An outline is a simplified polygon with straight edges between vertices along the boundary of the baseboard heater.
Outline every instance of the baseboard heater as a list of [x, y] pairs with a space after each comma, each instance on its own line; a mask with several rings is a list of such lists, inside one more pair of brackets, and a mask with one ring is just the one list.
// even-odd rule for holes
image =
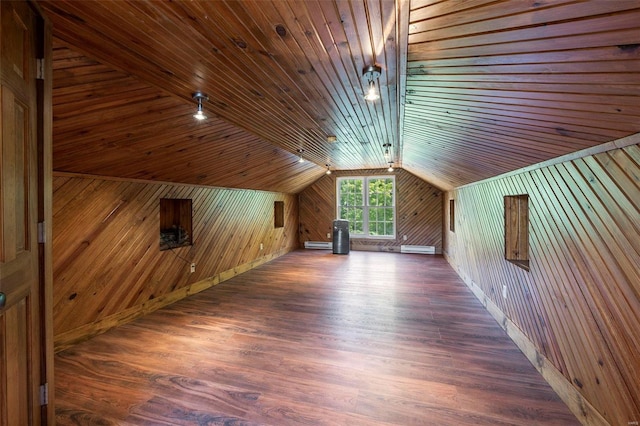
[[305, 249], [332, 249], [332, 242], [311, 241], [305, 241], [304, 244]]
[[407, 245], [401, 245], [401, 249], [400, 252], [402, 253], [419, 254], [435, 254], [435, 247], [433, 246], [429, 246]]

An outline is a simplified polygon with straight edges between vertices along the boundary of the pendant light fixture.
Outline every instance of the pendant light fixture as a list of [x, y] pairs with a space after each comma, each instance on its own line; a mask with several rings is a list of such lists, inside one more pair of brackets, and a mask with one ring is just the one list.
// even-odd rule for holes
[[202, 103], [204, 101], [208, 101], [208, 96], [204, 94], [201, 92], [196, 92], [192, 94], [192, 98], [197, 101], [197, 110], [193, 117], [198, 120], [205, 120], [207, 117], [204, 115]]
[[327, 169], [325, 173], [328, 175], [330, 175], [332, 172], [330, 168], [330, 165], [328, 164], [326, 164], [326, 167]]
[[384, 158], [387, 163], [390, 163], [391, 161], [391, 155], [389, 149], [391, 146], [391, 144], [390, 143], [386, 143], [382, 145], [385, 148], [384, 153]]
[[388, 162], [389, 166], [387, 170], [389, 172], [393, 172], [394, 170], [393, 166], [393, 162], [389, 162], [389, 164]]
[[304, 151], [303, 149], [299, 149], [296, 151], [300, 154], [299, 155], [298, 163], [304, 163], [305, 161], [303, 157], [303, 153]]
[[363, 78], [367, 83], [367, 91], [364, 97], [366, 101], [374, 101], [379, 99], [380, 97], [379, 89], [376, 86], [376, 82], [381, 74], [381, 68], [376, 65], [368, 65], [363, 70]]

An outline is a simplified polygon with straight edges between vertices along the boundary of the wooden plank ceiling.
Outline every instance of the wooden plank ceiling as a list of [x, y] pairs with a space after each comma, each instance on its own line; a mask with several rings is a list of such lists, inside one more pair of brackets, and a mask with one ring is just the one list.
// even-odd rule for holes
[[[386, 166], [383, 144], [390, 143], [394, 163], [445, 190], [632, 134], [640, 131], [640, 3], [634, 0], [552, 1], [351, 0], [211, 1], [176, 2], [154, 1], [108, 1], [92, 2], [41, 0], [39, 4], [51, 19], [57, 43], [54, 82], [54, 164], [55, 170], [155, 180], [297, 192], [322, 175], [326, 163], [337, 169], [373, 169]], [[381, 99], [373, 103], [364, 100], [363, 67], [375, 63], [383, 69], [379, 80]], [[197, 125], [190, 116], [196, 105], [190, 96], [199, 89], [210, 96], [204, 107], [211, 119]], [[297, 165], [297, 153], [300, 149], [311, 163]], [[331, 134], [338, 138], [334, 144], [326, 140]]]

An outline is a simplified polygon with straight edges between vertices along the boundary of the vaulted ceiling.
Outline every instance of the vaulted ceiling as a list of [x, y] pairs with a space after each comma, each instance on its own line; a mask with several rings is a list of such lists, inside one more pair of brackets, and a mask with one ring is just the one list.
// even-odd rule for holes
[[[334, 169], [372, 169], [386, 167], [383, 144], [390, 143], [393, 163], [445, 190], [640, 132], [640, 3], [635, 0], [593, 1], [388, 0], [104, 1], [100, 2], [40, 0], [39, 4], [54, 25], [54, 167], [57, 171], [206, 185], [297, 192], [321, 176], [327, 164]], [[373, 63], [381, 67], [380, 101], [364, 101], [363, 68]], [[191, 118], [196, 106], [191, 94], [199, 90], [210, 96], [203, 106], [210, 119], [200, 123]], [[297, 163], [299, 149], [307, 162]]]

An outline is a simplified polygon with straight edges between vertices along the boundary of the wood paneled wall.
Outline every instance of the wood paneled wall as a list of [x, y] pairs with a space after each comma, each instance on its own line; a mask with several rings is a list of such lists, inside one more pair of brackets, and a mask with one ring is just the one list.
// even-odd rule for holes
[[[396, 240], [351, 239], [351, 248], [355, 250], [399, 251], [402, 244], [436, 246], [436, 253], [441, 253], [443, 220], [442, 191], [404, 170], [396, 169], [393, 173], [396, 177], [396, 197], [397, 213]], [[389, 175], [386, 170], [337, 171], [320, 179], [299, 194], [300, 218], [300, 228], [299, 237], [301, 246], [307, 241], [330, 241], [326, 233], [332, 233], [332, 223], [336, 216], [336, 178], [343, 176]], [[407, 235], [407, 240], [403, 240], [403, 235]]]
[[[205, 288], [272, 258], [297, 248], [298, 210], [297, 196], [271, 192], [143, 183], [75, 177], [58, 174], [54, 179], [53, 245], [54, 257], [54, 330], [57, 348], [85, 339], [105, 329]], [[159, 250], [159, 198], [193, 199], [193, 245], [165, 251]], [[274, 228], [274, 201], [284, 201], [284, 228]], [[195, 273], [190, 272], [191, 263], [197, 264]]]
[[[446, 194], [446, 199], [455, 199], [455, 232], [446, 231], [445, 253], [452, 265], [485, 303], [504, 317], [504, 325], [513, 328], [513, 335], [523, 334], [524, 345], [533, 348], [529, 356], [547, 378], [555, 375], [561, 379], [556, 389], [568, 389], [560, 392], [584, 424], [598, 424], [603, 419], [613, 425], [625, 425], [640, 421], [640, 356], [638, 350], [640, 339], [640, 154], [640, 144], [632, 145], [457, 189]], [[529, 272], [504, 260], [504, 195], [529, 194]]]

